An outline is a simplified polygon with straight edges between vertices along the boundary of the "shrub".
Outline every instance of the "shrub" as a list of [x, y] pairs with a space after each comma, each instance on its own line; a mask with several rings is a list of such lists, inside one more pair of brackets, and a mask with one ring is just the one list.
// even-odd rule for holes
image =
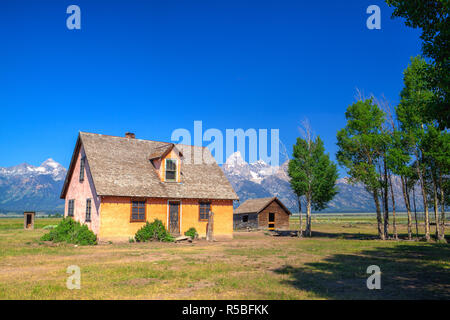
[[166, 230], [161, 220], [156, 219], [151, 223], [147, 222], [143, 227], [136, 232], [135, 237], [136, 242], [143, 242], [155, 240], [169, 242], [173, 242], [174, 240], [173, 236]]
[[185, 232], [185, 236], [188, 236], [192, 238], [190, 239], [196, 239], [198, 236], [198, 234], [195, 228], [193, 227], [190, 228], [190, 229]]
[[97, 244], [97, 237], [86, 225], [82, 225], [71, 218], [67, 217], [62, 220], [59, 224], [48, 233], [43, 235], [41, 238], [42, 241], [64, 242], [82, 245], [92, 245]]
[[57, 225], [47, 225], [42, 228], [44, 229], [53, 229], [57, 227]]

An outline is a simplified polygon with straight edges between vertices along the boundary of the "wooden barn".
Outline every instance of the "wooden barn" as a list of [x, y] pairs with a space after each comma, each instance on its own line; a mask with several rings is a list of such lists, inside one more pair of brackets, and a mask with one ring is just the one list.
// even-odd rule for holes
[[246, 201], [236, 209], [235, 209], [233, 217], [233, 225], [235, 230], [249, 228], [256, 229], [285, 230], [289, 229], [289, 217], [291, 213], [281, 201], [276, 197], [266, 198], [250, 199]]

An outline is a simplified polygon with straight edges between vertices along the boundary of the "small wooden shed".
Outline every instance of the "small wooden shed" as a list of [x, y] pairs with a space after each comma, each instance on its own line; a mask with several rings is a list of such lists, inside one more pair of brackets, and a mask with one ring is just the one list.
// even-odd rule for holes
[[35, 213], [36, 212], [24, 212], [24, 229], [30, 229], [30, 230], [34, 229]]
[[289, 229], [289, 217], [291, 213], [283, 203], [276, 197], [267, 198], [249, 199], [243, 203], [234, 211], [233, 220], [234, 230], [250, 228], [253, 229], [285, 230]]

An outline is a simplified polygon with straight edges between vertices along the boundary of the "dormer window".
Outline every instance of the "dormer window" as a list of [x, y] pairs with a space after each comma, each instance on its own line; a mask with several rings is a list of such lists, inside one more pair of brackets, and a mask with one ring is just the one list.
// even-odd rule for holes
[[177, 159], [166, 159], [165, 162], [165, 180], [168, 181], [177, 181]]

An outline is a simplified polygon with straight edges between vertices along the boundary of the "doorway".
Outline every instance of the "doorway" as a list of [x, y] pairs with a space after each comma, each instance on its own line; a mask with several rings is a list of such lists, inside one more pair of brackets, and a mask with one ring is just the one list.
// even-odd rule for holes
[[169, 201], [169, 232], [173, 234], [179, 234], [180, 232], [180, 223], [179, 219], [180, 215], [180, 202], [178, 201]]
[[32, 216], [31, 214], [27, 214], [26, 217], [26, 227], [29, 228], [31, 227], [32, 221]]
[[35, 212], [24, 212], [24, 229], [26, 229], [30, 230], [34, 229]]
[[275, 213], [269, 213], [268, 228], [270, 230], [274, 230], [275, 228]]

